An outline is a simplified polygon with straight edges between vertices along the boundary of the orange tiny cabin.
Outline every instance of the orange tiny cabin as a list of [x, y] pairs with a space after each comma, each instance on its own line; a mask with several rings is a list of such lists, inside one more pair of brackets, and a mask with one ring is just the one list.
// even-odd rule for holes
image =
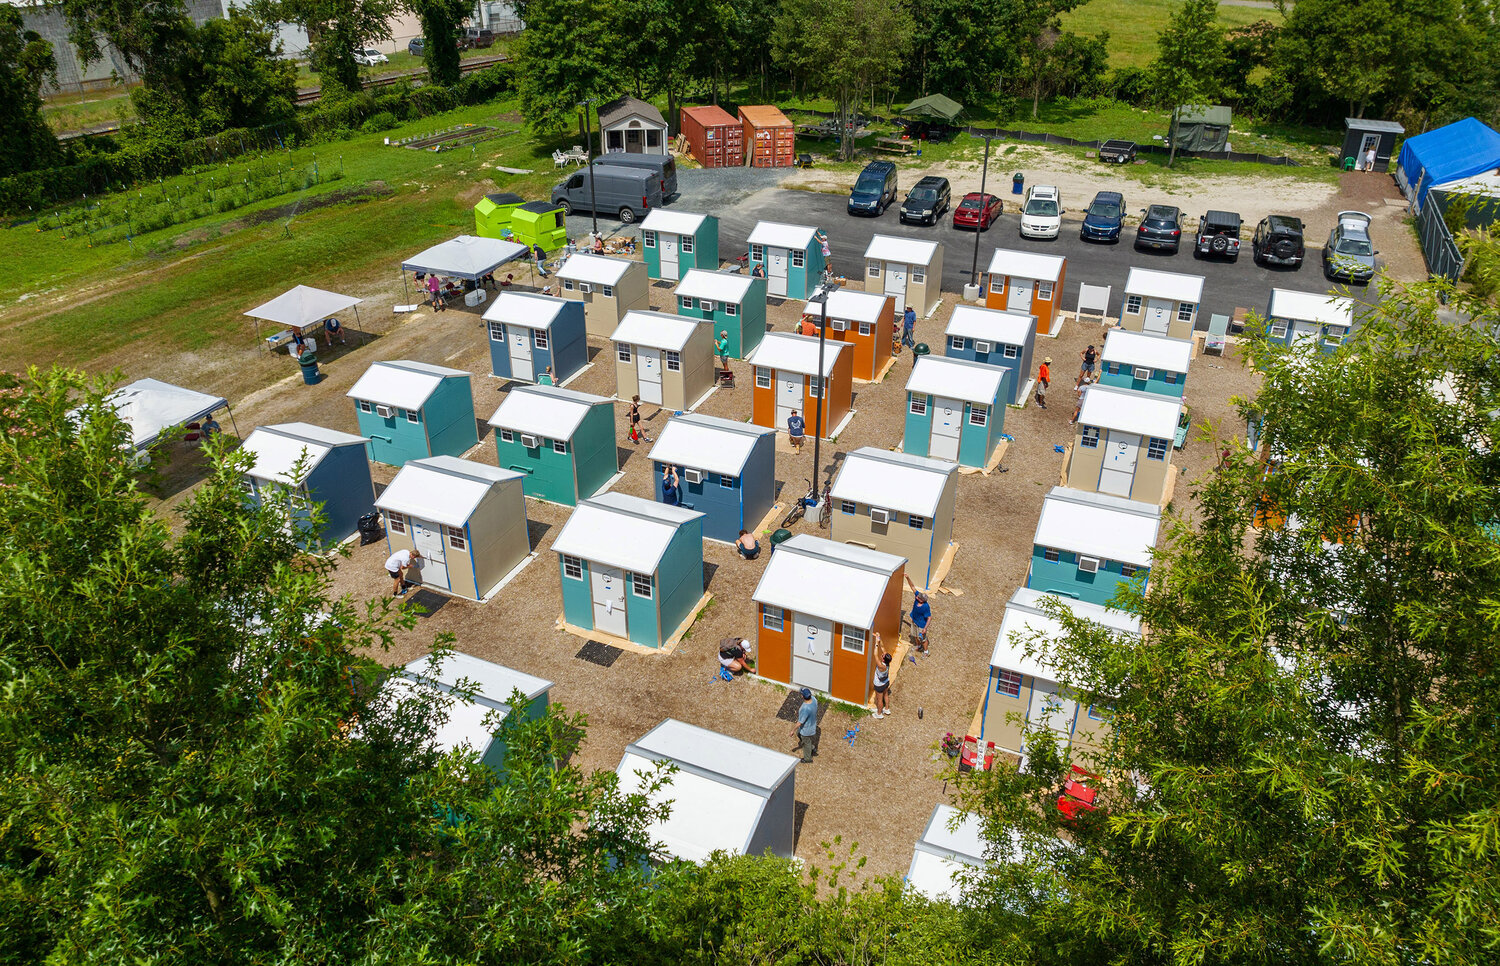
[[1065, 282], [1066, 257], [1014, 250], [998, 249], [993, 254], [988, 268], [985, 289], [985, 304], [988, 308], [1029, 314], [1035, 316], [1037, 336], [1055, 335], [1061, 323], [1060, 305]]
[[[852, 372], [855, 379], [872, 381], [877, 378], [891, 357], [893, 329], [897, 317], [894, 296], [841, 289], [829, 296], [827, 301], [828, 339], [836, 339], [849, 345], [853, 351]], [[824, 305], [819, 301], [807, 301], [803, 311], [821, 325]]]
[[[785, 431], [788, 417], [796, 409], [802, 416], [809, 431], [827, 439], [835, 432], [852, 409], [852, 383], [853, 349], [842, 342], [828, 340], [824, 347], [823, 370], [820, 378], [818, 371], [818, 338], [781, 332], [768, 333], [746, 360], [754, 366], [754, 385], [752, 397], [752, 423]], [[822, 424], [814, 425], [818, 398], [826, 383], [827, 392], [823, 400]]]

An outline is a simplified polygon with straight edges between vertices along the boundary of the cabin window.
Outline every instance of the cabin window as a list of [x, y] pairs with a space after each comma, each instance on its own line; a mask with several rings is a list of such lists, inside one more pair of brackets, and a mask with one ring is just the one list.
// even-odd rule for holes
[[866, 630], [853, 628], [846, 625], [842, 627], [841, 640], [841, 646], [843, 650], [861, 654], [865, 653], [866, 639]]
[[631, 573], [632, 587], [634, 596], [646, 599], [652, 599], [652, 583], [651, 574]]
[[802, 250], [793, 250], [791, 253], [791, 263], [793, 267], [804, 267], [806, 258], [806, 253]]
[[983, 406], [971, 405], [968, 421], [970, 425], [979, 426], [986, 426], [987, 422], [989, 407]]
[[1180, 378], [1180, 374], [1175, 372], [1164, 372], [1164, 381], [1169, 384], [1177, 384]]
[[858, 334], [863, 337], [871, 336], [873, 331], [872, 324], [868, 322], [858, 322]]
[[852, 515], [856, 513], [857, 509], [857, 505], [854, 501], [842, 500], [841, 503], [841, 513], [848, 515]]
[[682, 296], [680, 299], [680, 307], [685, 310], [691, 310], [693, 307], [693, 298], [689, 296]]
[[909, 399], [909, 412], [914, 415], [922, 416], [927, 414], [927, 399], [925, 395], [910, 394]]
[[504, 323], [492, 321], [488, 323], [488, 330], [491, 341], [500, 342], [504, 342], [506, 338]]
[[601, 294], [603, 297], [612, 298], [614, 295], [614, 287], [610, 285], [601, 285]]
[[732, 489], [736, 486], [737, 477], [725, 475], [720, 475], [719, 480], [721, 488]]
[[1137, 314], [1141, 311], [1142, 305], [1142, 298], [1138, 295], [1128, 295], [1126, 299], [1124, 311], [1130, 314]]
[[1147, 454], [1148, 459], [1160, 461], [1165, 460], [1168, 449], [1168, 440], [1157, 438], [1151, 438], [1148, 443]]
[[373, 409], [372, 405], [369, 401], [361, 400], [358, 403], [359, 411], [365, 413], [371, 413]]
[[736, 317], [739, 313], [739, 308], [738, 304], [732, 303], [724, 303], [724, 312], [727, 317]]
[[399, 513], [391, 512], [387, 514], [387, 524], [388, 528], [391, 532], [404, 534], [407, 533], [407, 528], [405, 516]]
[[924, 529], [926, 521], [925, 517], [913, 514], [908, 514], [908, 527], [915, 529]]
[[467, 546], [465, 531], [461, 528], [457, 528], [444, 526], [444, 532], [447, 538], [448, 545], [452, 548], [458, 550], [465, 550]]
[[1003, 294], [1005, 290], [1005, 276], [998, 274], [992, 274], [990, 281], [990, 292], [997, 294]]
[[683, 253], [690, 254], [694, 252], [695, 241], [693, 235], [682, 235], [680, 238], [680, 248]]
[[1283, 339], [1287, 335], [1288, 327], [1287, 323], [1283, 321], [1273, 321], [1269, 329], [1269, 333], [1272, 338]]
[[1049, 282], [1037, 281], [1036, 286], [1035, 297], [1039, 300], [1050, 301], [1053, 296], [1053, 283]]
[[1177, 318], [1179, 322], [1192, 322], [1194, 317], [1196, 307], [1193, 303], [1185, 302], [1181, 302], [1178, 307]]
[[950, 348], [957, 351], [964, 351], [967, 347], [967, 339], [959, 336], [954, 336], [950, 338]]
[[996, 676], [996, 693], [1018, 698], [1021, 692], [1022, 682], [1022, 675], [1016, 671], [1001, 669]]
[[1100, 437], [1100, 430], [1098, 427], [1086, 426], [1082, 428], [1081, 446], [1085, 448], [1098, 448]]
[[1054, 548], [1044, 548], [1043, 556], [1045, 561], [1054, 562], [1058, 562], [1060, 559], [1060, 551]]
[[784, 628], [784, 613], [781, 608], [768, 605], [762, 605], [762, 628], [776, 632], [782, 632]]
[[772, 385], [772, 376], [770, 368], [760, 367], [755, 367], [755, 386], [758, 388], [770, 388]]
[[655, 230], [644, 230], [642, 234], [643, 238], [643, 247], [648, 248], [653, 248], [657, 247], [657, 236]]
[[552, 440], [552, 448], [555, 453], [564, 455], [568, 452], [567, 445], [567, 441], [558, 439], [560, 440]]
[[1107, 714], [1112, 713], [1113, 709], [1106, 705], [1102, 706], [1090, 705], [1087, 712], [1089, 719], [1099, 721], [1107, 720]]
[[420, 410], [406, 410], [406, 418], [409, 423], [420, 423]]
[[668, 371], [681, 371], [681, 360], [680, 355], [677, 351], [669, 350], [664, 350], [664, 368]]
[[1324, 341], [1325, 346], [1336, 347], [1342, 343], [1347, 333], [1347, 327], [1343, 326], [1328, 326], [1326, 330], [1326, 335]]
[[879, 278], [881, 274], [880, 263], [877, 261], [870, 261], [867, 266], [867, 275], [871, 278]]
[[808, 396], [812, 398], [819, 398], [822, 394], [821, 378], [817, 376], [808, 376]]
[[626, 343], [616, 343], [617, 358], [619, 362], [629, 364], [632, 360], [632, 355], [631, 346]]
[[565, 291], [574, 291], [576, 287], [573, 280], [564, 278], [561, 283], [562, 289]]
[[581, 580], [583, 576], [583, 567], [582, 560], [578, 557], [566, 555], [562, 555], [562, 564], [564, 576], [573, 579], [577, 579]]
[[513, 430], [507, 429], [501, 429], [499, 432], [500, 440], [506, 443], [510, 443], [514, 442], [514, 434]]
[[1133, 578], [1139, 569], [1136, 565], [1121, 564], [1121, 576], [1127, 579]]
[[1010, 345], [1006, 345], [1002, 347], [1002, 357], [1008, 359], [1015, 359], [1019, 358], [1020, 351], [1018, 346]]
[[911, 282], [920, 284], [925, 282], [925, 268], [915, 266], [911, 268], [909, 279]]
[[533, 332], [533, 341], [535, 348], [546, 350], [549, 346], [549, 339], [548, 332], [543, 329], [535, 329]]
[[1120, 364], [1111, 362], [1103, 364], [1104, 371], [1109, 374], [1116, 375], [1120, 373]]
[[752, 261], [764, 262], [764, 246], [753, 244], [750, 247], [750, 256]]

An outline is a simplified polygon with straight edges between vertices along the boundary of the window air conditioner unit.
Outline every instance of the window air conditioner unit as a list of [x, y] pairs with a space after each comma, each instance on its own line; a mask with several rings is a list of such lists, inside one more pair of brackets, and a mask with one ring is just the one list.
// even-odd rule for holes
[[535, 435], [527, 434], [522, 434], [521, 439], [522, 445], [527, 448], [535, 448], [539, 446], [539, 439]]
[[887, 524], [889, 521], [889, 510], [882, 508], [871, 507], [870, 516], [872, 523], [879, 524]]
[[987, 353], [993, 350], [990, 342], [986, 341], [975, 341], [975, 351], [979, 353]]
[[1101, 562], [1098, 558], [1080, 555], [1078, 559], [1078, 568], [1080, 572], [1089, 573], [1097, 573]]
[[703, 476], [702, 471], [697, 469], [689, 469], [685, 468], [682, 472], [683, 478], [686, 482], [696, 484], [702, 482]]
[[848, 327], [848, 323], [847, 320], [839, 319], [830, 319], [830, 327], [835, 331], [846, 331]]
[[1150, 368], [1142, 367], [1134, 367], [1133, 374], [1135, 379], [1146, 380], [1150, 379], [1152, 371]]
[[394, 410], [390, 406], [381, 404], [375, 406], [375, 411], [377, 415], [383, 418], [391, 418], [394, 414]]
[[592, 293], [592, 287], [591, 283], [581, 282], [578, 285], [579, 291], [583, 293]]

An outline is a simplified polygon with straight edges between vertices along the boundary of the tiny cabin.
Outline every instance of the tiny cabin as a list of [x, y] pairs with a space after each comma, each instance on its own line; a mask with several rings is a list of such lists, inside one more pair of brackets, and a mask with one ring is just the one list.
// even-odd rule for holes
[[1185, 392], [1185, 382], [1192, 353], [1192, 342], [1185, 340], [1149, 336], [1117, 328], [1108, 332], [1100, 357], [1097, 383], [1104, 386], [1134, 390], [1182, 399]]
[[668, 155], [668, 125], [659, 110], [651, 104], [631, 96], [622, 96], [601, 105], [598, 110], [598, 121], [605, 153], [636, 153]]
[[1183, 407], [1179, 398], [1101, 385], [1086, 386], [1065, 471], [1066, 485], [1074, 489], [1105, 493], [1155, 505], [1165, 499], [1171, 482], [1173, 442]]
[[885, 652], [895, 653], [902, 627], [902, 596], [905, 560], [898, 556], [800, 533], [776, 547], [751, 598], [758, 604], [758, 673], [763, 677], [795, 687], [806, 687], [861, 706], [869, 703], [876, 658], [874, 636], [879, 632]]
[[1011, 405], [1023, 405], [1032, 380], [1036, 327], [1034, 315], [960, 304], [955, 307], [945, 331], [945, 357], [966, 360], [1012, 370], [1005, 402]]
[[908, 575], [918, 587], [928, 587], [952, 542], [957, 488], [957, 464], [866, 446], [847, 455], [830, 491], [832, 509], [830, 533], [833, 540], [906, 557]]
[[701, 321], [681, 316], [649, 311], [631, 311], [609, 335], [614, 345], [618, 397], [625, 401], [638, 394], [641, 401], [672, 410], [690, 410], [714, 387], [716, 377], [713, 356], [713, 334], [709, 326]]
[[687, 272], [674, 290], [678, 315], [704, 321], [710, 325], [715, 342], [720, 332], [727, 334], [729, 358], [742, 359], [762, 341], [767, 329], [766, 283], [764, 279], [733, 272], [708, 271], [695, 269]]
[[469, 372], [413, 361], [386, 361], [373, 363], [345, 395], [355, 401], [359, 434], [367, 439], [371, 460], [399, 467], [410, 460], [435, 456], [460, 456], [479, 443]]
[[1107, 606], [1120, 585], [1138, 577], [1147, 578], [1161, 520], [1158, 506], [1094, 492], [1087, 492], [1059, 486], [1053, 488], [1045, 499], [1035, 532], [1032, 557], [1026, 583], [1028, 588]]
[[694, 611], [704, 592], [702, 513], [623, 494], [607, 492], [580, 503], [563, 526], [552, 547], [558, 553], [564, 622], [579, 628], [656, 649], [669, 641]]
[[894, 300], [896, 313], [902, 313], [908, 305], [921, 317], [929, 317], [940, 305], [944, 247], [942, 243], [881, 234], [875, 234], [865, 252], [865, 292], [888, 295]]
[[[917, 893], [931, 900], [958, 904], [964, 901], [967, 882], [986, 868], [989, 863], [986, 856], [992, 847], [984, 835], [981, 817], [977, 813], [962, 812], [949, 805], [940, 803], [935, 806], [922, 835], [917, 841], [905, 882]], [[1019, 846], [1014, 844], [1011, 850], [1019, 856]]]
[[1066, 274], [1066, 259], [1062, 256], [1047, 255], [1026, 251], [997, 249], [990, 260], [985, 283], [985, 307], [1035, 316], [1037, 335], [1056, 335], [1062, 320], [1060, 309]]
[[643, 262], [584, 253], [570, 255], [556, 273], [561, 294], [564, 299], [579, 301], [584, 305], [587, 334], [605, 340], [627, 313], [633, 310], [650, 310], [649, 282]]
[[1090, 704], [1085, 697], [1057, 684], [1059, 675], [1051, 662], [1037, 652], [1037, 642], [1062, 640], [1066, 633], [1061, 621], [1043, 609], [1048, 600], [1061, 602], [1077, 618], [1092, 622], [1115, 635], [1139, 638], [1141, 624], [1137, 617], [1093, 603], [1058, 596], [1026, 588], [1018, 588], [1007, 604], [991, 657], [988, 686], [980, 711], [980, 743], [993, 742], [998, 749], [1024, 757], [1026, 731], [1046, 727], [1064, 748], [1072, 745], [1096, 747], [1098, 734], [1106, 725], [1109, 707]]
[[496, 435], [496, 461], [499, 466], [522, 474], [525, 496], [571, 507], [602, 490], [619, 471], [613, 399], [550, 386], [520, 386], [511, 390], [488, 421]]
[[821, 245], [817, 238], [817, 228], [763, 221], [757, 224], [748, 238], [750, 269], [752, 274], [758, 264], [766, 279], [768, 296], [807, 300], [822, 283], [825, 264]]
[[1404, 126], [1398, 122], [1361, 118], [1345, 118], [1346, 129], [1340, 156], [1344, 169], [1366, 170], [1367, 159], [1371, 151], [1375, 153], [1371, 170], [1377, 172], [1387, 172], [1395, 156], [1395, 143], [1404, 136]]
[[657, 208], [651, 211], [641, 223], [641, 249], [648, 276], [654, 280], [677, 281], [695, 268], [712, 272], [719, 270], [719, 224], [716, 216]]
[[[546, 715], [553, 682], [460, 652], [454, 651], [438, 662], [428, 655], [411, 662], [395, 673], [398, 680], [437, 691], [452, 698], [445, 722], [438, 727], [434, 740], [440, 750], [453, 750], [465, 746], [471, 747], [498, 778], [504, 779], [506, 743], [502, 731], [504, 725], [538, 720]], [[519, 691], [521, 701], [513, 704]]]
[[[788, 418], [794, 410], [799, 411], [809, 431], [827, 439], [852, 410], [852, 349], [837, 341], [826, 341], [822, 351], [822, 370], [819, 374], [819, 342], [818, 338], [771, 331], [747, 359], [754, 367], [754, 386], [752, 398], [752, 423], [785, 431]], [[817, 400], [828, 388], [823, 404], [821, 425], [817, 425]]]
[[[864, 381], [874, 381], [884, 370], [892, 357], [892, 334], [899, 310], [892, 296], [840, 289], [828, 296], [826, 305], [827, 337], [847, 344], [852, 349], [852, 377]], [[803, 311], [821, 326], [824, 314], [821, 289], [814, 300], [806, 302]]]
[[703, 537], [733, 543], [743, 528], [754, 532], [776, 501], [774, 430], [735, 420], [688, 413], [667, 420], [650, 452], [655, 480], [655, 499], [663, 499], [663, 469], [669, 465], [677, 468], [681, 506], [704, 513]]
[[583, 303], [532, 293], [505, 291], [495, 298], [483, 316], [489, 337], [493, 373], [499, 378], [536, 383], [551, 367], [553, 385], [560, 385], [588, 365], [587, 336]]
[[1012, 370], [959, 359], [925, 356], [917, 360], [907, 384], [907, 409], [902, 450], [908, 454], [952, 461], [964, 466], [985, 467], [1004, 434], [1005, 409], [1011, 394], [1007, 384], [1015, 376]]
[[1204, 281], [1202, 276], [1135, 268], [1128, 272], [1124, 293], [1120, 324], [1123, 329], [1152, 336], [1189, 340], [1195, 327]]
[[476, 601], [488, 599], [507, 575], [524, 563], [531, 552], [521, 473], [449, 456], [409, 461], [375, 502], [385, 515], [389, 551], [413, 549], [423, 554], [414, 583]]
[[320, 507], [323, 517], [320, 527], [305, 536], [308, 549], [336, 544], [356, 531], [358, 519], [371, 510], [375, 497], [364, 437], [299, 422], [257, 427], [244, 441], [241, 449], [254, 459], [244, 476], [242, 484], [254, 503], [286, 502], [292, 525], [303, 528], [312, 526], [311, 508]]
[[[673, 719], [666, 719], [637, 741], [628, 745], [616, 771], [621, 795], [647, 794], [652, 807], [665, 802], [672, 804], [668, 818], [650, 824], [647, 833], [661, 859], [703, 863], [714, 853], [757, 856], [769, 853], [786, 859], [794, 855], [795, 804], [795, 771], [799, 758]], [[659, 762], [674, 765], [676, 770], [661, 789], [648, 791]]]
[[1267, 335], [1270, 340], [1290, 347], [1313, 343], [1323, 352], [1330, 352], [1343, 343], [1354, 327], [1354, 300], [1347, 297], [1272, 288], [1267, 311]]

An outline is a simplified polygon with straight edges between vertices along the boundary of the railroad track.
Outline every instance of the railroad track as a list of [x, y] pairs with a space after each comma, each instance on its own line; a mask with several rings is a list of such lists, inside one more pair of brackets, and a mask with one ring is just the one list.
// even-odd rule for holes
[[[387, 74], [370, 80], [363, 84], [363, 89], [367, 90], [396, 84], [405, 81], [419, 80], [426, 77], [428, 71], [424, 67]], [[465, 74], [504, 62], [509, 59], [505, 54], [465, 59], [460, 64], [460, 73]], [[295, 102], [300, 106], [315, 103], [321, 97], [321, 87], [298, 89]]]

